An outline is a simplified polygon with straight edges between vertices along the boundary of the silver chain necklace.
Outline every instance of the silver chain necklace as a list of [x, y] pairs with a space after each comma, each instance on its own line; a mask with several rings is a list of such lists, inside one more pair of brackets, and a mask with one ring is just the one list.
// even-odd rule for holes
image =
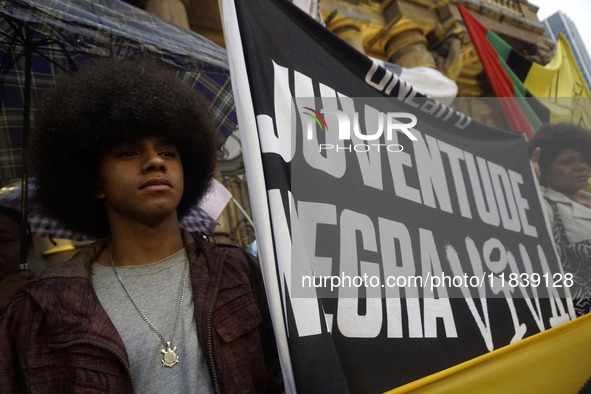
[[136, 303], [123, 282], [116, 268], [109, 248], [107, 248], [110, 261], [116, 276], [123, 289], [133, 305], [142, 318], [157, 335], [166, 347], [166, 349], [162, 349], [161, 352], [163, 356], [162, 365], [171, 368], [180, 361], [176, 353], [177, 348], [176, 346], [172, 347], [171, 343], [174, 337], [177, 327], [183, 301], [187, 278], [188, 264], [188, 260], [185, 259], [185, 264], [179, 298], [178, 307], [172, 332], [170, 341], [166, 341], [164, 337], [160, 332], [150, 321]]

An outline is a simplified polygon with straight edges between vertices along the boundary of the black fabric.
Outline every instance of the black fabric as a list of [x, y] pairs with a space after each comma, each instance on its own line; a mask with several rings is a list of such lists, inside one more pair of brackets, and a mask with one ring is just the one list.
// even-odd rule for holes
[[506, 61], [508, 66], [509, 66], [521, 81], [525, 81], [525, 79], [533, 63], [527, 59], [513, 49], [510, 52], [508, 57]]
[[[406, 263], [409, 274], [432, 274], [431, 265], [436, 258], [449, 275], [452, 271], [447, 257], [451, 247], [457, 253], [462, 272], [491, 274], [496, 260], [504, 260], [504, 268], [493, 275], [525, 273], [523, 253], [527, 253], [535, 270], [541, 270], [538, 254], [541, 250], [551, 271], [558, 271], [559, 267], [545, 223], [523, 135], [479, 124], [425, 96], [379, 67], [372, 72], [373, 62], [321, 26], [290, 3], [278, 0], [235, 0], [251, 96], [261, 144], [259, 152], [245, 152], [261, 156], [267, 196], [276, 200], [270, 213], [276, 260], [292, 249], [291, 260], [277, 262], [279, 294], [273, 295], [282, 302], [294, 379], [299, 393], [377, 393], [389, 390], [453, 366], [539, 332], [538, 323], [549, 329], [553, 304], [540, 290], [539, 305], [530, 309], [520, 288], [501, 287], [499, 278], [495, 289], [488, 285], [473, 289], [469, 297], [450, 292], [449, 308], [456, 332], [444, 325], [444, 319], [436, 316], [443, 308], [428, 305], [420, 288], [416, 301], [405, 288], [394, 298], [390, 288], [382, 288], [376, 302], [361, 291], [356, 305], [345, 311], [342, 293], [318, 290], [318, 295], [305, 311], [297, 307], [305, 297], [297, 294], [293, 280], [290, 285], [285, 266], [289, 264], [291, 277], [312, 264], [305, 260], [307, 253], [326, 262], [328, 274], [338, 275], [351, 255], [347, 247], [357, 246], [354, 268], [360, 275], [365, 268], [384, 278], [389, 270], [396, 270]], [[400, 176], [392, 173], [390, 161], [400, 158], [382, 153], [374, 157], [372, 170], [363, 170], [359, 158], [354, 152], [344, 158], [345, 171], [333, 176], [311, 165], [303, 152], [306, 141], [303, 125], [308, 118], [302, 111], [314, 104], [321, 115], [331, 102], [326, 96], [339, 97], [339, 106], [348, 98], [380, 98], [379, 103], [366, 102], [382, 112], [414, 113], [419, 121], [413, 130], [422, 139], [416, 143], [397, 133], [409, 163], [401, 165], [406, 185], [420, 191], [419, 203], [401, 197]], [[474, 193], [490, 180], [483, 178], [471, 185], [467, 161], [474, 164], [473, 170], [487, 178], [491, 168], [497, 168], [508, 181], [509, 172], [519, 179], [515, 191], [527, 201], [527, 221], [538, 233], [534, 236], [485, 223], [478, 216]], [[420, 179], [417, 168], [440, 155], [443, 164], [433, 163], [431, 170], [443, 169], [452, 212], [442, 210], [441, 187]], [[451, 163], [440, 150], [444, 143], [457, 149], [460, 171], [456, 174], [465, 184], [467, 197], [457, 190]], [[325, 205], [327, 209], [316, 214], [332, 216], [334, 222], [305, 227], [304, 220], [312, 221], [317, 217], [304, 217], [306, 203]], [[386, 239], [386, 227], [394, 223], [408, 231], [410, 242]], [[282, 94], [290, 94], [292, 117], [287, 120], [286, 108], [276, 105]], [[504, 254], [484, 256], [484, 244], [501, 244]], [[327, 130], [316, 129], [318, 140], [329, 138], [335, 126], [329, 121]], [[320, 328], [312, 334], [303, 331], [304, 321], [317, 321]], [[364, 177], [379, 173], [381, 187], [368, 186]], [[299, 104], [300, 91], [313, 92], [312, 104]], [[302, 245], [297, 237], [299, 231], [304, 238], [314, 231], [313, 245]], [[402, 247], [412, 251], [414, 261], [402, 261], [399, 257]], [[470, 217], [461, 214], [460, 197], [466, 197]], [[376, 329], [365, 334], [352, 334], [346, 330], [363, 331], [370, 325]], [[347, 326], [351, 314], [360, 322], [355, 327]], [[290, 143], [294, 146], [282, 152], [269, 146], [284, 146]], [[382, 252], [381, 248], [391, 242], [394, 253]], [[425, 203], [431, 191], [434, 195], [432, 205]], [[343, 225], [344, 217], [355, 214], [354, 219]], [[432, 331], [428, 331], [426, 321], [434, 322]], [[494, 189], [483, 195], [494, 199]], [[351, 238], [345, 238], [342, 231], [351, 231]], [[389, 81], [378, 89], [381, 80]], [[383, 135], [378, 142], [387, 143]]]

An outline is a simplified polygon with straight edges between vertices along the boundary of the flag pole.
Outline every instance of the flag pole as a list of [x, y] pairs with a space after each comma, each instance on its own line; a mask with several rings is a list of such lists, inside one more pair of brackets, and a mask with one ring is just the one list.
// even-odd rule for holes
[[21, 241], [19, 271], [28, 270], [28, 256], [29, 244], [28, 221], [28, 184], [27, 161], [28, 141], [29, 137], [30, 121], [32, 62], [32, 52], [33, 48], [32, 35], [29, 29], [25, 25], [24, 29], [25, 39], [25, 76], [24, 99], [23, 122], [23, 135], [22, 158], [23, 160], [21, 182], [21, 222], [20, 235]]

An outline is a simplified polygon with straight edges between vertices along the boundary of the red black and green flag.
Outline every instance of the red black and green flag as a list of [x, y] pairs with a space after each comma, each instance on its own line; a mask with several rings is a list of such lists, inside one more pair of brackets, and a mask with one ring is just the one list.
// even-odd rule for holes
[[536, 129], [543, 123], [548, 122], [550, 117], [549, 110], [545, 107], [528, 91], [523, 82], [533, 62], [524, 57], [498, 36], [472, 16], [463, 5], [458, 5], [459, 9], [489, 81], [496, 96], [510, 99], [501, 100], [501, 105], [510, 129], [516, 131], [524, 131], [529, 138]]

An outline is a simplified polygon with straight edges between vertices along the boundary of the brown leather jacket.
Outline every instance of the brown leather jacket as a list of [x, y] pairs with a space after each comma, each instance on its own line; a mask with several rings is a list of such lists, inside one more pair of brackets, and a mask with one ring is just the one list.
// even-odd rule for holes
[[[125, 347], [113, 324], [99, 302], [90, 281], [90, 267], [107, 243], [104, 239], [82, 250], [68, 262], [51, 267], [37, 280], [24, 287], [16, 296], [0, 318], [0, 391], [8, 393], [58, 393], [62, 392], [91, 393], [133, 393], [133, 384]], [[185, 245], [189, 256], [198, 339], [207, 360], [214, 388], [219, 393], [249, 393], [282, 392], [283, 388], [275, 341], [259, 267], [257, 260], [236, 247], [216, 245], [184, 232]]]

